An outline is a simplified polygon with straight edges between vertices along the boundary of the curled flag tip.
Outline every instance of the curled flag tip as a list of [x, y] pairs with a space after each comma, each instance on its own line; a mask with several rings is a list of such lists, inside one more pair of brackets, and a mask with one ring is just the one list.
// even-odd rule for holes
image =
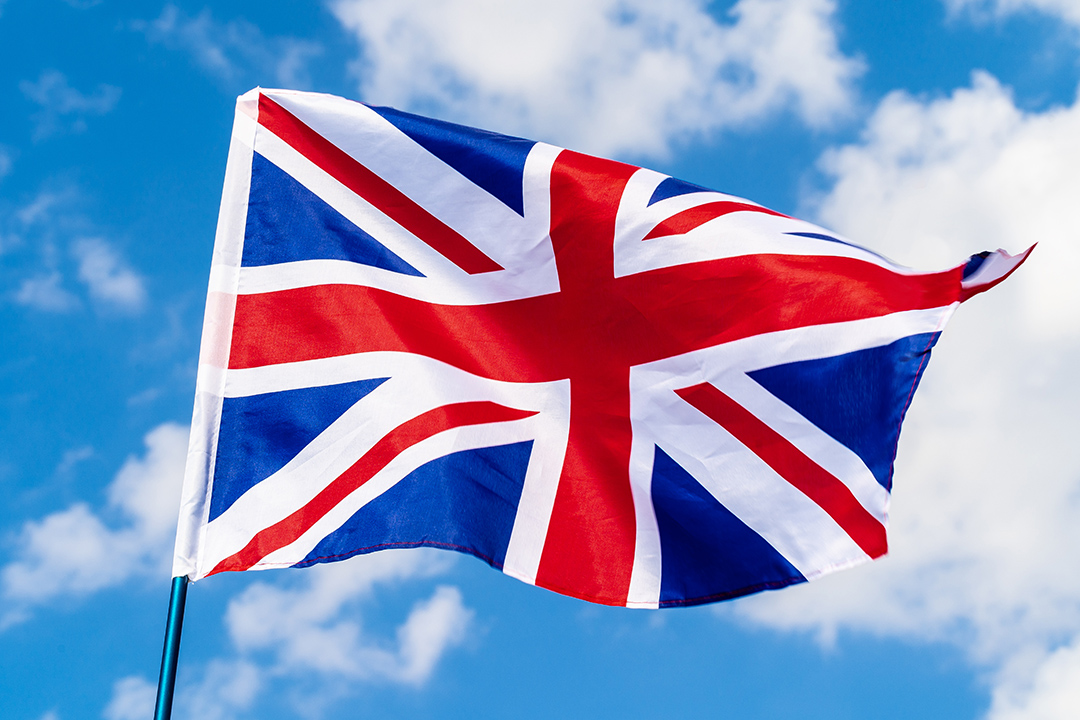
[[961, 296], [961, 302], [965, 301], [971, 297], [987, 290], [1001, 282], [1019, 267], [1028, 257], [1036, 246], [1034, 244], [1018, 255], [1012, 255], [1000, 248], [993, 252], [985, 252], [972, 256], [964, 266]]

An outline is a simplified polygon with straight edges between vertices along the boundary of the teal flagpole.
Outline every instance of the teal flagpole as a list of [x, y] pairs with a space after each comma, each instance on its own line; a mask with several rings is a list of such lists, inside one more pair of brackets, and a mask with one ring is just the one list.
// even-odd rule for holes
[[188, 582], [187, 576], [173, 578], [158, 689], [154, 720], [169, 720], [171, 716], [173, 696]]

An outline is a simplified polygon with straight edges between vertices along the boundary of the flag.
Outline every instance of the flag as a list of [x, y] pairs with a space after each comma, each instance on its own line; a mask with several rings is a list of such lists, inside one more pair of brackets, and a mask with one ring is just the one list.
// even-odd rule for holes
[[308, 566], [387, 548], [427, 546], [466, 552], [520, 580], [597, 603], [642, 607], [698, 604], [797, 583], [884, 555], [893, 459], [904, 415], [941, 329], [959, 303], [1003, 280], [1028, 254], [984, 253], [951, 270], [927, 273], [905, 269], [816, 225], [660, 173], [547, 145], [318, 94], [256, 89], [238, 99], [211, 273], [173, 575], [197, 579], [220, 572]]

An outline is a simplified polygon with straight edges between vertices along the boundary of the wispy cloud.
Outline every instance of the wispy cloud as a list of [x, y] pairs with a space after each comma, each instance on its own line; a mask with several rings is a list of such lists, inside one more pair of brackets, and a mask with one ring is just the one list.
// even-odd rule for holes
[[162, 393], [161, 389], [157, 387], [152, 387], [144, 390], [128, 398], [126, 402], [128, 407], [137, 407], [147, 405], [152, 403], [160, 397]]
[[[125, 312], [137, 312], [145, 306], [146, 292], [142, 278], [126, 264], [114, 247], [101, 238], [82, 238], [73, 243], [71, 253], [77, 264], [76, 277], [86, 289], [92, 301], [103, 308]], [[40, 311], [65, 314], [82, 306], [78, 295], [66, 288], [63, 274], [55, 266], [57, 260], [46, 258], [48, 269], [23, 279], [14, 295], [15, 303]]]
[[601, 154], [625, 152], [663, 154], [682, 136], [706, 134], [792, 112], [810, 126], [823, 126], [852, 108], [854, 97], [853, 81], [862, 73], [862, 61], [843, 54], [838, 46], [834, 0], [741, 0], [719, 21], [703, 0], [552, 0], [540, 12], [528, 3], [492, 3], [481, 0], [336, 0], [330, 6], [342, 25], [356, 37], [362, 55], [354, 67], [364, 101], [448, 116], [455, 120], [550, 141]]
[[85, 306], [85, 300], [98, 309], [135, 314], [145, 307], [147, 296], [144, 279], [125, 259], [119, 248], [102, 237], [85, 236], [93, 227], [79, 208], [83, 198], [76, 188], [42, 190], [22, 206], [0, 217], [0, 252], [15, 252], [19, 250], [39, 255], [36, 261], [27, 258], [22, 267], [37, 265], [36, 269], [19, 278], [13, 296], [14, 303], [43, 312], [66, 313]]
[[87, 287], [91, 297], [109, 306], [128, 311], [137, 311], [144, 305], [146, 294], [142, 278], [125, 264], [113, 247], [100, 238], [82, 238], [73, 244], [72, 251], [78, 262], [78, 277]]
[[64, 74], [56, 70], [47, 70], [42, 73], [36, 82], [22, 81], [19, 87], [23, 94], [42, 108], [33, 117], [35, 124], [34, 140], [40, 140], [60, 132], [85, 132], [87, 116], [101, 116], [111, 111], [120, 99], [121, 89], [112, 85], [100, 84], [94, 92], [87, 94], [72, 88]]
[[1037, 12], [1059, 18], [1075, 26], [1080, 26], [1080, 4], [1073, 0], [943, 0], [950, 13], [955, 15], [966, 13], [979, 17], [995, 16], [999, 17], [1028, 12]]
[[46, 190], [37, 194], [34, 199], [18, 210], [16, 216], [19, 222], [26, 227], [48, 220], [51, 216], [50, 211], [62, 203], [72, 200], [76, 192], [70, 189], [63, 191]]
[[143, 33], [149, 42], [188, 53], [201, 69], [229, 86], [269, 77], [284, 87], [305, 89], [309, 84], [306, 65], [323, 51], [317, 42], [288, 37], [268, 37], [256, 26], [242, 19], [223, 22], [216, 20], [208, 8], [191, 18], [175, 5], [166, 4], [159, 18], [150, 21], [138, 20], [130, 24], [133, 30]]
[[1071, 271], [1080, 261], [1080, 228], [1074, 202], [1080, 195], [1080, 104], [1032, 114], [1019, 110], [1008, 90], [986, 73], [976, 73], [970, 86], [938, 100], [895, 93], [882, 100], [859, 142], [827, 153], [822, 163], [832, 186], [817, 204], [823, 222], [908, 264], [928, 268], [949, 267], [973, 252], [1001, 246], [1016, 252], [1037, 241], [1039, 246], [1027, 264], [1002, 286], [962, 307], [935, 352], [908, 421], [900, 450], [891, 519], [891, 556], [873, 566], [739, 604], [739, 613], [771, 626], [816, 631], [827, 638], [843, 628], [914, 639], [954, 643], [990, 676], [995, 689], [991, 718], [1066, 717], [1041, 709], [1073, 707], [1080, 681], [1080, 575], [1062, 570], [1060, 549], [1080, 546], [1080, 457], [1073, 451], [1080, 396], [1074, 370], [1080, 363], [1080, 290]]
[[14, 295], [14, 299], [17, 304], [40, 311], [56, 313], [66, 313], [80, 306], [78, 298], [63, 287], [63, 279], [60, 273], [54, 270], [49, 272], [39, 273], [23, 279]]
[[12, 150], [0, 144], [0, 179], [2, 179], [10, 173], [14, 163]]
[[26, 522], [17, 537], [13, 559], [0, 569], [0, 594], [5, 608], [0, 618], [0, 629], [26, 619], [34, 608], [61, 597], [82, 597], [122, 583], [137, 575], [150, 572], [166, 573], [169, 564], [187, 445], [188, 429], [175, 424], [163, 424], [145, 436], [146, 450], [142, 457], [129, 457], [108, 487], [108, 512], [123, 519], [119, 524], [111, 523], [85, 503], [79, 503], [35, 521]]
[[89, 445], [86, 445], [75, 448], [73, 448], [65, 452], [56, 470], [56, 475], [64, 475], [69, 473], [79, 464], [93, 457], [94, 453], [93, 447]]

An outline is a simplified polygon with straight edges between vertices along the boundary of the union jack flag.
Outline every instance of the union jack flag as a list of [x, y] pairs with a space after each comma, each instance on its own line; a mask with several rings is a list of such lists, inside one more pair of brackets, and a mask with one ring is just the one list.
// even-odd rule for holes
[[239, 98], [212, 267], [174, 572], [196, 580], [218, 572], [316, 564], [392, 547], [432, 546], [466, 552], [521, 580], [591, 602], [641, 607], [695, 604], [798, 583], [884, 554], [893, 459], [902, 420], [933, 345], [957, 304], [1003, 280], [1028, 254], [985, 253], [943, 273], [906, 270], [813, 224], [646, 169], [326, 95], [257, 89]]

